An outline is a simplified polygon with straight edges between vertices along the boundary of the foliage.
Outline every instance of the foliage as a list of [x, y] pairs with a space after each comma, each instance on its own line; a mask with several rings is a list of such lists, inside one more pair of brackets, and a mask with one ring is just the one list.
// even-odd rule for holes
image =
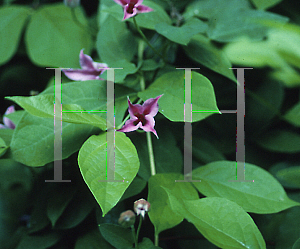
[[[300, 90], [300, 21], [296, 1], [266, 0], [144, 0], [142, 4], [127, 7], [124, 1], [103, 0], [77, 1], [66, 6], [62, 1], [39, 0], [35, 1], [3, 0], [0, 6], [0, 113], [4, 114], [8, 106], [14, 105], [17, 111], [3, 116], [15, 123], [15, 127], [0, 128], [0, 244], [3, 249], [86, 248], [148, 249], [153, 248], [268, 248], [273, 249], [299, 248], [300, 242]], [[236, 68], [253, 67], [245, 71], [245, 181], [236, 181], [237, 168], [235, 147], [237, 115], [225, 111], [237, 109], [237, 87], [243, 87], [236, 77]], [[155, 117], [155, 127], [159, 140], [152, 133], [139, 130], [125, 133], [118, 131], [128, 118], [128, 97], [133, 104], [145, 102], [160, 95], [158, 113]], [[95, 62], [105, 63], [114, 70], [114, 82], [110, 82], [111, 68], [100, 72], [102, 80], [70, 81], [63, 73], [61, 79], [61, 96], [56, 96], [59, 76], [53, 77], [55, 68], [79, 68], [79, 54], [82, 49]], [[192, 172], [185, 172], [186, 150], [184, 132], [186, 128], [187, 78], [184, 68], [191, 68], [192, 148], [189, 152]], [[133, 209], [135, 201], [142, 199], [143, 205], [134, 225], [122, 226], [127, 220], [117, 223], [121, 213]], [[59, 118], [53, 107], [59, 104], [62, 108], [61, 123], [61, 157], [57, 158], [53, 145], [57, 136], [53, 122]], [[107, 129], [108, 84], [114, 84], [114, 129]], [[115, 133], [113, 176], [108, 165], [108, 135]], [[60, 161], [62, 173], [59, 181], [53, 181], [58, 172]], [[132, 17], [131, 7], [138, 10], [137, 15]], [[133, 115], [147, 115], [147, 111]]]

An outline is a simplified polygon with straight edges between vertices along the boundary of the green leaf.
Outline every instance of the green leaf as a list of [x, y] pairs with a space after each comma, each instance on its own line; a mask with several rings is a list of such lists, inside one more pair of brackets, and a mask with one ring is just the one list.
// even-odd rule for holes
[[[142, 13], [135, 16], [138, 26], [144, 28], [155, 30], [155, 25], [162, 23], [164, 23], [171, 24], [171, 20], [170, 18], [164, 9], [159, 5], [153, 2], [153, 1], [152, 1], [147, 0], [143, 1], [143, 5], [145, 5], [154, 9], [154, 11], [146, 13]], [[120, 22], [122, 21], [124, 14], [122, 7], [116, 4], [102, 11], [103, 12], [109, 13], [113, 16]], [[133, 23], [132, 18], [131, 18], [127, 20], [131, 22]]]
[[202, 35], [198, 34], [199, 35], [195, 35], [189, 43], [187, 47], [183, 47], [188, 56], [193, 60], [218, 73], [236, 82], [236, 79], [234, 75], [233, 70], [230, 69], [232, 66], [230, 62], [223, 52], [214, 45], [213, 45], [209, 39]]
[[102, 237], [100, 232], [99, 229], [96, 229], [89, 232], [78, 238], [75, 245], [75, 249], [95, 249], [99, 248], [104, 249], [114, 249], [114, 247], [112, 246]]
[[175, 27], [169, 24], [165, 23], [159, 23], [155, 26], [155, 30], [160, 34], [172, 41], [178, 43], [182, 45], [187, 45], [192, 37], [196, 34], [201, 33], [203, 33], [207, 28], [207, 24], [206, 24], [202, 21], [196, 18], [190, 18], [185, 24], [180, 27]]
[[[157, 127], [155, 128], [160, 139], [152, 139], [154, 158], [155, 158], [155, 163], [156, 173], [166, 173], [181, 172], [183, 167], [183, 160], [182, 153], [178, 146], [173, 134], [169, 127], [157, 120], [156, 123]], [[151, 175], [150, 168], [149, 155], [147, 143], [146, 134], [137, 132], [130, 134], [130, 138], [136, 147], [140, 160], [140, 168], [138, 174], [141, 177], [147, 182]]]
[[148, 182], [138, 176], [137, 175], [126, 190], [121, 199], [122, 200], [124, 200], [131, 197], [136, 195], [140, 193], [146, 187], [147, 183]]
[[144, 249], [158, 249], [162, 247], [155, 246], [152, 241], [148, 238], [144, 237], [142, 242], [139, 243], [139, 248]]
[[299, 249], [300, 247], [300, 237], [294, 244], [292, 248], [293, 249]]
[[300, 40], [300, 30], [299, 26], [290, 24], [280, 25], [273, 22], [266, 22], [265, 25], [272, 28], [268, 33], [267, 39], [260, 41], [253, 41], [250, 39], [245, 37], [236, 42], [227, 44], [223, 50], [230, 60], [233, 63], [238, 65], [256, 67], [273, 67], [276, 71], [271, 74], [273, 78], [279, 80], [289, 87], [298, 86], [300, 77], [299, 73], [293, 67], [299, 68], [300, 62], [300, 48], [295, 44], [299, 44]]
[[[19, 96], [11, 97], [6, 97], [15, 102], [31, 114], [38, 117], [47, 118], [54, 118], [54, 112], [53, 108], [54, 104], [54, 98], [52, 94], [44, 94], [40, 95], [28, 97], [17, 97]], [[93, 125], [100, 128], [100, 129], [105, 130], [106, 128], [106, 123], [105, 119], [93, 114], [85, 113], [81, 113], [80, 110], [86, 110], [80, 106], [76, 104], [62, 104], [62, 110], [75, 110], [79, 113], [73, 113], [63, 112], [62, 117], [62, 121], [65, 122], [79, 124], [86, 124]]]
[[68, 185], [66, 186], [60, 186], [60, 191], [55, 191], [51, 192], [48, 201], [47, 210], [47, 214], [54, 228], [55, 224], [62, 214], [68, 205], [75, 194], [76, 190], [73, 185]]
[[[98, 32], [96, 44], [97, 50], [102, 60], [110, 66], [116, 61], [125, 60], [129, 62], [133, 57], [137, 51], [137, 44], [131, 32], [128, 31], [125, 23], [117, 20], [113, 16], [108, 16]], [[118, 65], [117, 65], [117, 67], [123, 67]]]
[[158, 68], [162, 66], [162, 63], [157, 63], [155, 60], [151, 59], [147, 59], [142, 61], [142, 65], [141, 70], [146, 71], [153, 71]]
[[276, 5], [280, 3], [281, 2], [283, 1], [281, 0], [251, 0], [251, 1], [255, 6], [258, 9], [267, 9]]
[[269, 79], [267, 79], [260, 83], [254, 94], [252, 91], [248, 91], [248, 97], [246, 101], [247, 105], [247, 114], [245, 117], [245, 130], [252, 132], [256, 132], [263, 129], [272, 122], [273, 118], [280, 113], [280, 110], [285, 96], [283, 83]]
[[214, 146], [215, 145], [206, 139], [202, 138], [200, 139], [194, 139], [193, 142], [192, 150], [193, 154], [192, 153], [193, 157], [199, 160], [204, 163], [209, 163], [215, 161], [224, 160], [226, 159], [222, 153]]
[[184, 216], [187, 220], [195, 225], [195, 226], [209, 241], [222, 248], [245, 248], [266, 249], [266, 244], [259, 230], [250, 216], [239, 205], [224, 198], [215, 197], [211, 197], [194, 200], [183, 200], [178, 199], [168, 191], [170, 204], [173, 210]]
[[25, 235], [20, 242], [17, 248], [15, 249], [33, 249], [31, 248], [40, 249], [46, 249], [54, 245], [59, 241], [62, 236], [63, 235], [59, 232], [49, 232], [49, 233], [41, 235]]
[[[25, 113], [14, 131], [10, 147], [13, 159], [22, 163], [28, 166], [43, 166], [47, 163], [54, 161], [54, 151], [53, 147], [54, 141], [54, 130], [53, 119], [47, 119], [33, 116], [28, 113]], [[62, 125], [62, 159], [68, 158], [72, 154], [77, 151], [78, 151], [83, 142], [94, 132], [99, 130], [89, 125], [72, 124], [63, 122]]]
[[260, 137], [256, 140], [259, 145], [265, 149], [275, 152], [288, 153], [296, 153], [300, 152], [300, 135], [296, 133], [286, 130], [274, 130], [270, 131], [260, 135]]
[[9, 146], [7, 146], [4, 140], [0, 137], [0, 157], [5, 154], [5, 153]]
[[95, 206], [95, 202], [90, 193], [87, 189], [82, 190], [81, 188], [81, 190], [76, 192], [74, 197], [71, 200], [62, 214], [57, 221], [55, 225], [55, 228], [63, 230], [69, 229], [73, 228], [77, 226], [86, 219], [86, 218], [91, 212]]
[[284, 116], [285, 120], [297, 127], [300, 127], [300, 102], [299, 102], [291, 108]]
[[266, 34], [267, 36], [268, 27], [262, 24], [264, 23], [262, 22], [284, 23], [288, 22], [288, 18], [270, 12], [248, 9], [243, 10], [239, 9], [233, 11], [229, 11], [228, 9], [225, 11], [219, 11], [215, 17], [211, 19], [207, 33], [208, 37], [213, 40], [221, 42], [228, 42], [236, 40], [240, 37], [246, 36], [256, 40], [261, 40]]
[[149, 213], [149, 217], [155, 228], [155, 234], [159, 234], [161, 232], [165, 230], [173, 227], [177, 225], [182, 222], [183, 216], [176, 213], [172, 209], [168, 203], [168, 196], [164, 188], [171, 189], [178, 199], [190, 200], [194, 200], [199, 198], [197, 192], [193, 186], [188, 182], [176, 182], [176, 180], [182, 180], [185, 178], [180, 174], [170, 173], [168, 174], [157, 174], [151, 177], [148, 184], [149, 192], [147, 200], [151, 203], [151, 209]]
[[[62, 100], [63, 104], [73, 104], [81, 106], [83, 109], [81, 110], [87, 110], [106, 111], [107, 107], [107, 81], [90, 80], [92, 81], [84, 81], [74, 82], [66, 84], [62, 84]], [[114, 88], [115, 88], [115, 123], [117, 127], [123, 120], [126, 109], [128, 109], [127, 96], [134, 96], [137, 94], [132, 92], [132, 90], [123, 86], [116, 84]], [[41, 94], [53, 94], [53, 88], [49, 87]], [[106, 112], [96, 114], [106, 120]], [[115, 70], [116, 72], [122, 70]], [[63, 116], [66, 114], [64, 112]]]
[[6, 193], [12, 203], [17, 206], [20, 205], [24, 205], [24, 203], [18, 203], [23, 198], [27, 198], [27, 195], [31, 190], [33, 183], [33, 177], [31, 172], [28, 167], [11, 159], [0, 159], [0, 178], [1, 184], [0, 188], [1, 194]]
[[245, 210], [244, 211], [262, 214], [279, 212], [286, 209], [300, 204], [288, 198], [283, 188], [277, 180], [269, 173], [260, 167], [247, 163], [245, 165], [245, 176], [246, 180], [254, 180], [254, 182], [230, 182], [231, 180], [235, 180], [236, 174], [236, 162], [226, 161], [217, 161], [198, 168], [193, 171], [193, 179], [201, 180], [201, 183], [193, 182], [194, 186], [203, 194], [209, 197], [223, 197], [235, 202]]
[[188, 5], [183, 15], [186, 19], [191, 17], [194, 16], [206, 19], [211, 19], [215, 17], [219, 12], [223, 12], [225, 11], [232, 12], [236, 10], [237, 9], [242, 9], [249, 8], [249, 2], [246, 0], [229, 0], [225, 1], [221, 0], [203, 0], [201, 1], [195, 1]]
[[[159, 111], [166, 117], [170, 120], [176, 122], [184, 122], [184, 117], [185, 89], [184, 70], [180, 71], [175, 71], [167, 73], [161, 76], [143, 92], [139, 92], [137, 95], [145, 101], [150, 98], [153, 98], [159, 95], [164, 94], [158, 102], [159, 106]], [[192, 117], [192, 121], [196, 122], [206, 118], [214, 113], [220, 113], [217, 107], [215, 95], [213, 87], [211, 83], [207, 78], [200, 74], [196, 72], [192, 72], [192, 99], [193, 111], [212, 111], [210, 112], [193, 112]]]
[[28, 55], [33, 62], [34, 63], [40, 66], [47, 66], [68, 68], [72, 67], [73, 68], [79, 67], [79, 53], [81, 49], [85, 48], [87, 53], [92, 49], [92, 42], [90, 34], [87, 31], [88, 28], [87, 21], [84, 15], [82, 8], [78, 8], [74, 9], [77, 18], [81, 25], [86, 26], [86, 28], [79, 26], [74, 20], [72, 16], [71, 9], [65, 6], [61, 2], [61, 4], [44, 5], [33, 14], [25, 34], [25, 40], [27, 47]]
[[18, 110], [14, 112], [4, 116], [8, 117], [16, 126], [18, 124], [25, 112], [24, 110]]
[[82, 176], [103, 211], [103, 216], [116, 205], [138, 172], [139, 166], [139, 159], [135, 148], [130, 140], [124, 133], [116, 132], [115, 141], [115, 161], [114, 180], [121, 180], [121, 182], [106, 181], [107, 177], [106, 146], [106, 132], [97, 136], [91, 136], [83, 145], [79, 152], [78, 161]]
[[31, 9], [29, 7], [18, 5], [9, 5], [11, 6], [0, 7], [0, 21], [1, 25], [0, 30], [0, 38], [1, 36], [0, 45], [0, 65], [4, 64], [12, 58], [16, 51], [18, 47], [19, 41], [21, 37], [22, 31], [23, 28], [27, 19], [31, 13]]
[[11, 141], [14, 131], [14, 129], [0, 129], [0, 136], [4, 141], [7, 144], [5, 145], [9, 145]]
[[[111, 62], [109, 66], [112, 68], [121, 68], [119, 69], [114, 70], [115, 82], [116, 83], [122, 83], [127, 75], [136, 73], [138, 69], [136, 68], [135, 64], [131, 63], [128, 61], [124, 59], [123, 60], [119, 60], [117, 61]], [[107, 79], [107, 71], [104, 71], [102, 75], [101, 73], [101, 78], [105, 80]]]
[[[50, 183], [44, 184], [45, 178], [44, 179], [38, 178], [39, 188], [33, 188], [32, 193], [35, 198], [34, 199], [32, 204], [33, 206], [30, 216], [30, 221], [28, 225], [28, 233], [30, 234], [34, 234], [42, 230], [48, 226], [51, 227], [51, 224], [49, 219], [47, 216], [47, 208], [48, 196], [53, 190], [53, 184], [57, 185], [57, 183]], [[45, 174], [41, 175], [45, 177]], [[53, 172], [52, 175], [53, 177]]]
[[[98, 127], [104, 131], [106, 128], [106, 118], [107, 100], [106, 81], [90, 80], [92, 81], [78, 82], [74, 82], [66, 84], [62, 84], [62, 93], [61, 97], [62, 101], [62, 110], [67, 111], [67, 110], [76, 112], [63, 112], [62, 117], [62, 121], [65, 122], [80, 124], [89, 124]], [[33, 115], [40, 117], [53, 118], [54, 116], [54, 111], [53, 107], [54, 103], [54, 91], [53, 87], [49, 87], [43, 92], [37, 96], [25, 97], [5, 97], [16, 102], [27, 111]], [[127, 96], [133, 96], [132, 90], [120, 85], [115, 85], [115, 122], [117, 127], [122, 122], [125, 112], [128, 107], [127, 100]], [[90, 109], [90, 113], [80, 111], [86, 111]], [[101, 113], [97, 111], [102, 111]]]
[[300, 166], [296, 166], [294, 167], [290, 167], [280, 170], [276, 173], [276, 175], [278, 178], [278, 179], [283, 181], [289, 184], [290, 185], [300, 188]]
[[101, 233], [104, 238], [112, 245], [117, 249], [131, 249], [134, 242], [131, 231], [130, 229], [124, 228], [118, 225], [110, 224], [101, 224], [99, 227]]

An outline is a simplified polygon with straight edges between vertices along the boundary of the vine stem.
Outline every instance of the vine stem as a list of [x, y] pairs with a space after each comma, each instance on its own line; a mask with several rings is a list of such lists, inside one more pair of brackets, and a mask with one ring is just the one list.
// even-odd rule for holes
[[156, 54], [166, 63], [166, 61], [164, 57], [152, 46], [144, 34], [139, 27], [136, 21], [135, 17], [134, 15], [133, 20], [134, 24], [137, 30], [141, 36], [147, 44], [155, 53]]

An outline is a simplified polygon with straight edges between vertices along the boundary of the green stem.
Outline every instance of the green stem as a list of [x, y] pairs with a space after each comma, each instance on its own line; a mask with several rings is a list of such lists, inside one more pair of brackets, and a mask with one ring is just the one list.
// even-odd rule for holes
[[[136, 241], [138, 242], [139, 233], [140, 231], [143, 218], [141, 214], [140, 216], [140, 219], [137, 231], [136, 236]], [[138, 249], [138, 244], [137, 242], [135, 247]]]
[[150, 166], [151, 174], [152, 176], [156, 174], [155, 164], [154, 160], [154, 156], [152, 143], [151, 136], [150, 132], [146, 132], [147, 136], [148, 153], [149, 153]]
[[158, 241], [159, 243], [159, 235], [158, 234], [156, 235], [155, 233], [155, 238], [154, 236], [155, 241], [154, 245], [157, 246], [159, 245]]
[[138, 248], [138, 242], [135, 234], [135, 230], [134, 225], [131, 225], [131, 229], [133, 237], [135, 244], [135, 248]]
[[136, 28], [139, 33], [147, 44], [154, 52], [156, 54], [161, 58], [162, 58], [163, 61], [166, 62], [165, 58], [151, 45], [146, 37], [139, 27], [136, 21], [135, 17], [133, 17], [133, 21]]

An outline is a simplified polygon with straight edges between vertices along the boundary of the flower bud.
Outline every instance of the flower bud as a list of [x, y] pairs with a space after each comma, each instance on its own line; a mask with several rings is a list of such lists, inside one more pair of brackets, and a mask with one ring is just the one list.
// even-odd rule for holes
[[64, 0], [65, 7], [66, 6], [72, 8], [74, 8], [80, 5], [80, 0]]
[[136, 216], [135, 215], [133, 211], [129, 210], [126, 211], [121, 213], [119, 218], [118, 221], [119, 224], [125, 227], [129, 227], [133, 225], [134, 225]]
[[150, 209], [150, 203], [144, 199], [141, 199], [134, 202], [134, 210], [137, 214], [137, 215], [141, 214], [143, 217], [144, 218], [146, 211], [147, 213]]

